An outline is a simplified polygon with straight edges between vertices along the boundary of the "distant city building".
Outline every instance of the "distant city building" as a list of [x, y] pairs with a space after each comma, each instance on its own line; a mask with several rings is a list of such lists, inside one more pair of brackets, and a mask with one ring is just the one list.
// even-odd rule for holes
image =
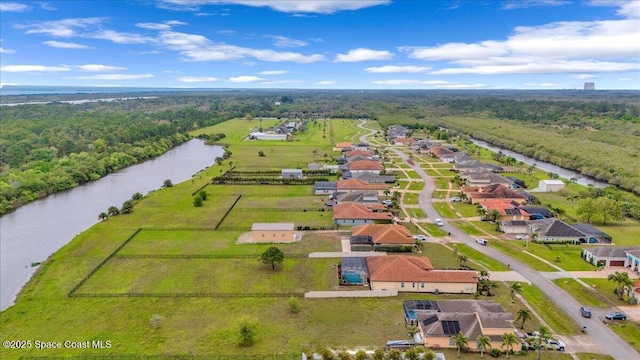
[[584, 90], [595, 90], [595, 83], [593, 82], [585, 82], [584, 85]]

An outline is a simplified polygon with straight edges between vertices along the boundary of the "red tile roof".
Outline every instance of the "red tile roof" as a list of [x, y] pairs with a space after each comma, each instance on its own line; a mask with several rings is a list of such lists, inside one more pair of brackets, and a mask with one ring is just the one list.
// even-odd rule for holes
[[384, 184], [370, 184], [368, 181], [355, 179], [354, 178], [346, 180], [341, 180], [337, 182], [337, 190], [363, 190], [361, 191], [370, 190], [385, 190], [389, 188], [389, 186]]
[[416, 140], [412, 138], [396, 138], [395, 141], [395, 143], [410, 144], [416, 144]]
[[473, 199], [519, 199], [526, 200], [526, 198], [515, 191], [501, 184], [492, 184], [492, 185], [477, 187], [479, 186], [462, 186], [461, 191]]
[[354, 145], [350, 142], [340, 142], [335, 145], [336, 148], [349, 148], [353, 146]]
[[388, 282], [415, 282], [448, 283], [478, 283], [478, 274], [476, 271], [460, 270], [434, 270], [428, 258], [416, 256], [381, 256], [379, 257], [367, 257], [367, 264], [369, 271], [371, 281]]
[[447, 148], [439, 146], [435, 146], [430, 148], [429, 147], [429, 152], [437, 156], [453, 154], [455, 154], [455, 152]]
[[374, 155], [374, 153], [369, 151], [361, 150], [352, 150], [345, 153], [344, 152], [344, 156], [348, 158], [349, 157], [357, 156], [358, 155], [366, 157], [370, 157]]
[[367, 225], [363, 225], [352, 227], [352, 235], [366, 235], [371, 236], [374, 243], [379, 244], [410, 245], [415, 243], [411, 234], [407, 228], [401, 225], [393, 224], [371, 224]]
[[359, 160], [348, 163], [347, 166], [349, 170], [381, 170], [384, 168], [382, 164], [381, 163], [377, 161], [367, 160]]
[[498, 210], [502, 215], [507, 215], [506, 209], [517, 209], [520, 204], [511, 200], [505, 199], [485, 199], [478, 203], [488, 211], [494, 210]]
[[381, 204], [368, 205], [356, 203], [344, 203], [342, 204], [337, 204], [333, 206], [333, 219], [344, 219], [367, 220], [391, 220], [392, 214], [386, 211], [386, 207]]

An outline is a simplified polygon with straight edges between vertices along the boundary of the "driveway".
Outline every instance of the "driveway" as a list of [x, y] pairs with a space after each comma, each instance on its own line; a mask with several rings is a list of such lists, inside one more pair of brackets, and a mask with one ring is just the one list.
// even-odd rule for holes
[[[582, 318], [578, 310], [581, 305], [572, 296], [552, 282], [542, 274], [511, 257], [493, 248], [477, 244], [473, 238], [445, 221], [443, 229], [469, 246], [505, 264], [510, 264], [512, 269], [537, 287], [551, 299], [554, 303], [577, 323], [589, 327], [588, 337], [615, 359], [626, 360], [640, 359], [640, 354], [602, 323], [601, 319], [596, 316], [590, 319]], [[432, 194], [435, 188], [435, 183], [432, 178], [427, 175], [425, 171], [418, 166], [410, 166], [425, 180], [425, 186], [419, 197], [419, 203], [425, 215], [431, 219], [440, 217], [433, 207]], [[406, 161], [408, 157], [398, 149], [388, 148]]]

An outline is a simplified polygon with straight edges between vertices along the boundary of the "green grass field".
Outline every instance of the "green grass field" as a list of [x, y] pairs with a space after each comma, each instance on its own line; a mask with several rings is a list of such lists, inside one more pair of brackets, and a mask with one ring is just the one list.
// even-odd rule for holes
[[458, 217], [454, 211], [449, 205], [447, 202], [437, 202], [439, 203], [434, 203], [434, 207], [437, 212], [444, 218], [458, 218]]
[[553, 329], [559, 334], [564, 335], [574, 335], [581, 332], [580, 326], [567, 317], [554, 303], [535, 286], [532, 286], [522, 283], [522, 294], [529, 303], [549, 325]]
[[633, 347], [636, 351], [640, 352], [640, 323], [635, 322], [628, 320], [623, 321], [618, 321], [608, 326], [625, 341]]
[[447, 232], [443, 230], [438, 226], [432, 223], [424, 223], [420, 225], [425, 228], [433, 237], [439, 237], [446, 236]]
[[407, 190], [417, 190], [419, 191], [423, 189], [425, 185], [425, 183], [420, 181], [412, 181], [412, 183], [411, 181]]
[[[581, 278], [584, 282], [592, 286], [600, 295], [608, 300], [611, 304], [620, 305], [628, 305], [623, 301], [618, 299], [618, 295], [613, 292], [617, 287], [615, 283], [605, 278]], [[631, 278], [636, 282], [638, 279]]]
[[526, 264], [536, 271], [544, 271], [549, 272], [558, 271], [555, 268], [523, 252], [524, 248], [523, 244], [515, 243], [511, 241], [504, 241], [496, 240], [489, 242], [489, 246], [495, 247], [497, 249], [513, 257]]
[[489, 271], [508, 271], [509, 269], [506, 265], [494, 259], [489, 257], [482, 253], [464, 244], [457, 244], [458, 249], [460, 253], [465, 255], [471, 260], [475, 262]]
[[559, 279], [553, 280], [554, 283], [566, 291], [582, 304], [587, 306], [602, 307], [610, 306], [611, 305], [607, 298], [593, 289], [586, 288], [580, 284], [576, 280], [569, 278]]
[[418, 203], [418, 194], [412, 193], [405, 193], [403, 197], [403, 203], [407, 205], [417, 205]]
[[452, 221], [451, 223], [467, 234], [473, 236], [484, 236], [485, 234], [478, 229], [472, 224], [466, 221]]
[[[463, 216], [461, 217], [473, 217], [478, 216], [476, 212], [477, 210], [477, 206], [475, 205], [470, 204], [461, 202], [452, 202], [452, 204], [457, 211]], [[458, 194], [452, 194], [452, 196], [456, 196]]]

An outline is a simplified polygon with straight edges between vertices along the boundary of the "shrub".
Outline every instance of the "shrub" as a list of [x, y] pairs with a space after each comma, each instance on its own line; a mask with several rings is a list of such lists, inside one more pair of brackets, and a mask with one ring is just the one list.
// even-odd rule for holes
[[173, 185], [170, 179], [166, 179], [163, 183], [163, 186], [166, 187], [172, 187]]
[[204, 190], [202, 190], [198, 192], [198, 197], [202, 199], [203, 201], [208, 199], [208, 193]]
[[252, 346], [255, 342], [256, 330], [256, 326], [255, 322], [247, 318], [241, 318], [238, 323], [238, 344], [241, 346]]
[[491, 352], [491, 356], [495, 358], [497, 358], [501, 356], [501, 350], [497, 349], [492, 349]]
[[193, 204], [195, 207], [199, 207], [203, 206], [203, 199], [200, 197], [198, 196], [193, 199]]
[[299, 313], [302, 309], [300, 302], [297, 298], [293, 297], [290, 297], [287, 303], [289, 307], [289, 311], [294, 314], [295, 314]]

